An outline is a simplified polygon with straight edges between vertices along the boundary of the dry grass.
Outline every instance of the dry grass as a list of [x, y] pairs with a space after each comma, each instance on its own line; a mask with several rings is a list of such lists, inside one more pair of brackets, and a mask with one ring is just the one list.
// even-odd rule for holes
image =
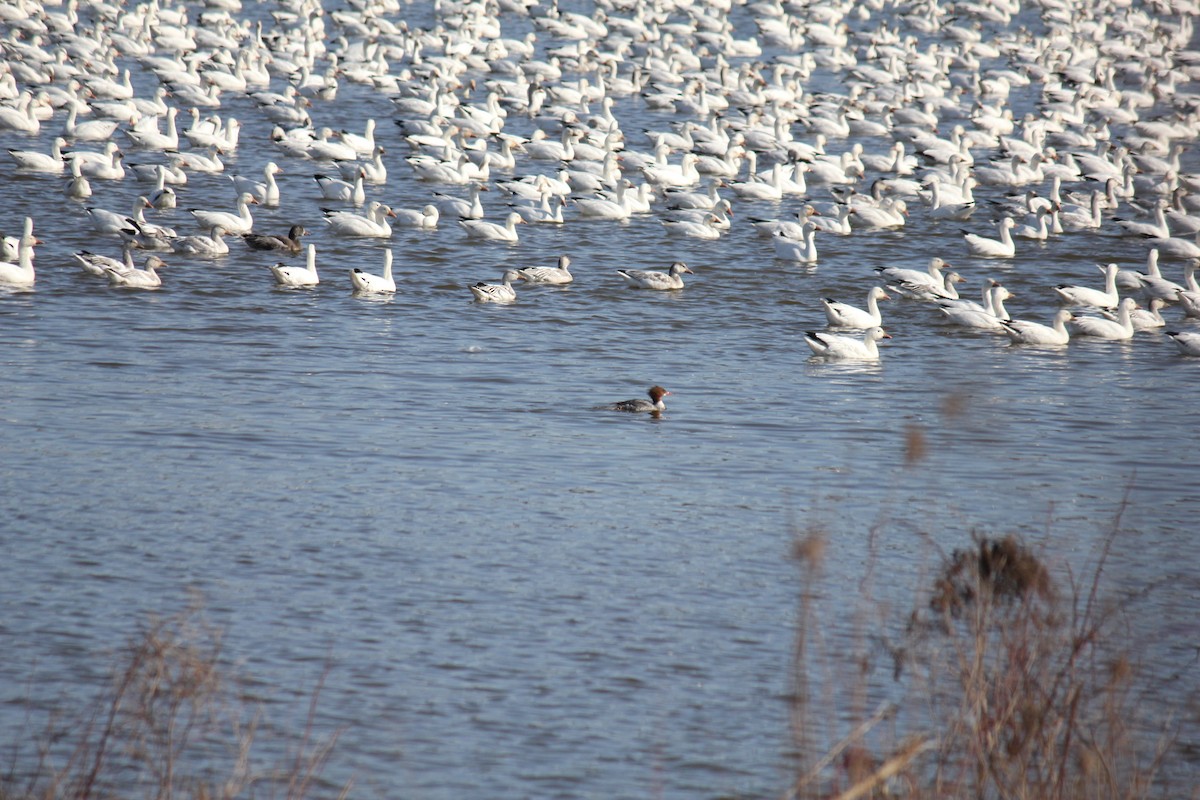
[[90, 707], [77, 714], [54, 714], [34, 743], [34, 769], [13, 772], [0, 778], [0, 800], [85, 800], [89, 798], [142, 797], [158, 800], [221, 800], [253, 796], [301, 800], [312, 795], [337, 736], [314, 742], [312, 721], [321, 686], [311, 694], [308, 726], [291, 746], [296, 754], [280, 766], [259, 768], [252, 756], [259, 716], [245, 700], [222, 657], [220, 633], [206, 623], [195, 606], [176, 616], [148, 621], [122, 649], [110, 682]]
[[[1100, 578], [1121, 520], [1119, 514], [1104, 540], [1096, 565], [1082, 584], [1069, 575], [1057, 586], [1039, 555], [1014, 536], [997, 539], [975, 536], [970, 547], [947, 555], [926, 587], [914, 587], [919, 599], [902, 633], [889, 636], [864, 579], [861, 608], [838, 616], [838, 625], [856, 629], [852, 651], [829, 648], [819, 593], [827, 537], [815, 530], [798, 537], [792, 553], [802, 572], [791, 701], [797, 770], [784, 798], [992, 798], [1034, 800], [1177, 797], [1164, 787], [1160, 772], [1171, 742], [1169, 721], [1154, 729], [1133, 700], [1138, 661], [1125, 650], [1120, 605], [1101, 600]], [[886, 671], [873, 665], [889, 657], [894, 667]]]

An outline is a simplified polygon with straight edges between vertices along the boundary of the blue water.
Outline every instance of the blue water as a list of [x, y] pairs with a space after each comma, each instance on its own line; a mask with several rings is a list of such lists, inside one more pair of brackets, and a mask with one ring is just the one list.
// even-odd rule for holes
[[[1193, 407], [1200, 360], [1185, 358], [1158, 332], [1043, 351], [947, 325], [928, 304], [897, 299], [883, 305], [889, 340], [878, 364], [827, 364], [811, 359], [801, 332], [825, 326], [819, 296], [860, 302], [880, 265], [922, 266], [934, 254], [953, 262], [973, 287], [993, 275], [1012, 289], [1014, 317], [1049, 320], [1055, 282], [1099, 283], [1097, 260], [1139, 268], [1148, 245], [1110, 230], [1021, 245], [1014, 260], [971, 259], [959, 231], [991, 232], [986, 210], [967, 223], [934, 222], [917, 202], [903, 230], [820, 237], [815, 268], [781, 262], [746, 218], [783, 216], [801, 203], [737, 203], [734, 228], [717, 243], [667, 236], [656, 218], [522, 227], [519, 245], [474, 244], [448, 220], [432, 233], [397, 229], [390, 242], [339, 239], [323, 226], [310, 163], [282, 156], [268, 140], [270, 125], [248, 99], [230, 94], [219, 111], [245, 126], [226, 174], [257, 174], [270, 158], [283, 165], [281, 208], [255, 208], [256, 230], [280, 233], [297, 220], [313, 231], [322, 283], [312, 290], [276, 289], [266, 267], [278, 258], [231, 241], [231, 255], [211, 261], [168, 254], [160, 291], [118, 290], [78, 271], [69, 254], [83, 248], [117, 256], [118, 240], [95, 235], [81, 206], [61, 198], [62, 178], [18, 174], [0, 161], [0, 227], [11, 233], [31, 214], [39, 239], [36, 289], [0, 294], [0, 640], [7, 655], [0, 667], [0, 742], [29, 737], [25, 706], [90, 695], [139, 621], [184, 608], [198, 593], [206, 616], [225, 631], [224, 651], [268, 702], [267, 731], [291, 735], [303, 728], [307, 698], [324, 674], [316, 732], [343, 730], [324, 776], [335, 784], [354, 778], [359, 796], [626, 797], [774, 796], [790, 783], [789, 674], [801, 575], [788, 553], [795, 535], [820, 529], [829, 542], [819, 589], [828, 644], [854, 640], [853, 614], [867, 593], [891, 627], [904, 624], [941, 552], [969, 545], [972, 535], [1020, 534], [1037, 545], [1057, 576], [1087, 574], [1109, 529], [1120, 526], [1101, 584], [1109, 596], [1156, 587], [1128, 609], [1131, 638], [1145, 663], [1148, 709], [1177, 711], [1182, 743], [1171, 759], [1173, 774], [1195, 777], [1196, 718], [1175, 701], [1195, 685], [1196, 513]], [[399, 208], [420, 207], [439, 187], [413, 181], [386, 96], [344, 80], [336, 101], [314, 101], [314, 122], [355, 129], [375, 115], [391, 178], [368, 193]], [[547, 265], [568, 252], [577, 281], [570, 288], [522, 287], [512, 307], [474, 305], [466, 286], [514, 266]], [[193, 175], [176, 210], [147, 216], [197, 234], [184, 207], [233, 208], [227, 175]], [[678, 259], [695, 269], [684, 291], [659, 294], [625, 288], [616, 268], [663, 268]], [[383, 247], [392, 247], [399, 292], [385, 300], [353, 296], [346, 270], [381, 268]], [[640, 395], [654, 382], [672, 390], [661, 418], [596, 411], [597, 405]], [[122, 210], [148, 188], [132, 179], [94, 182], [93, 205]], [[672, 120], [630, 97], [614, 109], [629, 132]], [[0, 146], [48, 150], [62, 112], [36, 136], [0, 133]], [[904, 442], [913, 429], [925, 434], [925, 457], [908, 464]], [[504, 14], [505, 35], [521, 35], [529, 23]], [[508, 211], [496, 191], [486, 198], [489, 219]], [[531, 124], [517, 116], [505, 130], [528, 134]], [[138, 71], [134, 82], [147, 94], [154, 78]]]

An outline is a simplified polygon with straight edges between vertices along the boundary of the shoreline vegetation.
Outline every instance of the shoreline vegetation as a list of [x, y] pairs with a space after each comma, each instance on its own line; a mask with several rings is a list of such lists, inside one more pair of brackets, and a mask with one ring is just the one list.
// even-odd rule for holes
[[[1081, 577], [1068, 572], [1056, 580], [1035, 550], [1014, 535], [995, 538], [972, 534], [970, 546], [940, 555], [941, 563], [903, 624], [882, 618], [880, 604], [871, 599], [872, 568], [867, 568], [859, 596], [863, 607], [853, 610], [851, 647], [840, 652], [823, 621], [831, 612], [821, 595], [822, 565], [828, 547], [825, 532], [818, 528], [797, 532], [792, 552], [801, 580], [789, 702], [795, 764], [793, 784], [779, 796], [784, 800], [854, 800], [858, 798], [986, 798], [1030, 800], [1200, 797], [1200, 787], [1172, 785], [1168, 759], [1176, 743], [1177, 719], [1153, 719], [1139, 701], [1139, 666], [1123, 603], [1102, 593], [1101, 581], [1128, 503], [1127, 497], [1102, 540], [1095, 564]], [[909, 431], [909, 453], [918, 461], [924, 451], [920, 432]]]
[[349, 797], [351, 784], [332, 791], [320, 776], [337, 742], [339, 731], [320, 739], [314, 735], [314, 722], [325, 674], [309, 696], [307, 725], [297, 740], [286, 744], [287, 756], [274, 765], [262, 765], [256, 746], [263, 713], [245, 691], [235, 669], [224, 658], [221, 632], [207, 623], [197, 602], [177, 614], [144, 622], [117, 653], [110, 681], [80, 713], [52, 712], [40, 731], [8, 747], [12, 762], [0, 777], [0, 800], [80, 800], [135, 796], [160, 799], [219, 800], [253, 796], [297, 800], [312, 797]]

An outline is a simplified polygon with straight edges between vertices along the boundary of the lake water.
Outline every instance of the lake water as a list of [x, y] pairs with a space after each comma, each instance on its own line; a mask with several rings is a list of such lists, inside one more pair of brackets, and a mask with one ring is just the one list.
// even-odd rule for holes
[[[788, 679], [800, 578], [788, 551], [797, 532], [820, 527], [830, 540], [820, 596], [829, 610], [856, 606], [866, 569], [880, 576], [870, 592], [901, 625], [942, 551], [969, 545], [971, 534], [1026, 536], [1060, 576], [1093, 565], [1105, 533], [1120, 524], [1102, 586], [1110, 594], [1156, 588], [1129, 607], [1130, 631], [1148, 674], [1147, 708], [1174, 711], [1181, 737], [1170, 768], [1185, 781], [1196, 776], [1197, 710], [1180, 701], [1196, 689], [1197, 500], [1195, 405], [1200, 368], [1160, 333], [1138, 333], [1130, 343], [1079, 341], [1060, 349], [1013, 347], [1001, 336], [952, 327], [929, 304], [896, 298], [882, 307], [891, 339], [874, 365], [814, 361], [802, 332], [824, 327], [821, 296], [860, 303], [881, 265], [921, 267], [935, 254], [953, 263], [973, 288], [992, 276], [1011, 288], [1013, 317], [1049, 320], [1057, 282], [1100, 284], [1097, 261], [1141, 268], [1149, 245], [1108, 228], [1019, 245], [1015, 259], [972, 259], [960, 231], [992, 232], [988, 207], [965, 223], [934, 221], [919, 201], [901, 230], [820, 236], [815, 267], [783, 262], [747, 219], [785, 217], [804, 201], [736, 202], [733, 228], [715, 243], [666, 234], [655, 213], [621, 223], [581, 220], [521, 227], [518, 246], [473, 242], [450, 220], [428, 233], [398, 228], [389, 242], [338, 238], [323, 225], [313, 174], [330, 167], [284, 156], [269, 140], [270, 124], [248, 99], [229, 93], [218, 111], [245, 126], [223, 175], [192, 174], [176, 209], [147, 217], [199, 234], [185, 207], [232, 209], [229, 174], [257, 175], [271, 158], [284, 168], [280, 208], [254, 208], [255, 231], [281, 233], [298, 221], [313, 232], [322, 284], [310, 290], [277, 289], [267, 266], [279, 259], [231, 239], [231, 254], [213, 261], [171, 254], [160, 291], [119, 290], [79, 271], [70, 254], [84, 248], [117, 257], [119, 241], [93, 233], [82, 204], [63, 199], [63, 178], [24, 174], [0, 160], [0, 227], [13, 234], [30, 214], [38, 235], [36, 289], [0, 294], [0, 644], [0, 742], [29, 737], [24, 705], [90, 694], [120, 644], [148, 614], [178, 611], [198, 591], [208, 617], [225, 630], [225, 654], [259, 682], [271, 727], [296, 733], [327, 662], [317, 730], [345, 727], [324, 776], [335, 783], [355, 777], [359, 797], [701, 797], [778, 795], [789, 782]], [[335, 101], [314, 101], [315, 124], [359, 131], [374, 116], [391, 177], [367, 193], [398, 208], [418, 208], [445, 187], [414, 181], [389, 97], [344, 79]], [[567, 252], [577, 281], [567, 289], [519, 286], [512, 306], [473, 304], [467, 285], [497, 279], [506, 266], [550, 265]], [[684, 291], [659, 293], [626, 288], [617, 268], [663, 268], [676, 259], [693, 267]], [[347, 270], [380, 271], [384, 246], [394, 250], [398, 293], [381, 299], [353, 295]], [[632, 149], [648, 150], [639, 130], [683, 119], [647, 108], [636, 96], [614, 106]], [[673, 392], [661, 418], [596, 411], [599, 404], [642, 395], [655, 382]], [[91, 205], [124, 211], [149, 188], [132, 179], [93, 182]], [[48, 151], [62, 112], [35, 136], [0, 133], [0, 147]], [[905, 438], [914, 427], [926, 433], [926, 457], [907, 464]], [[852, 637], [845, 615], [829, 614], [827, 642]], [[845, 91], [831, 70], [818, 70], [809, 91]], [[868, 153], [887, 150], [881, 139], [831, 140], [832, 153], [860, 140]], [[504, 35], [523, 36], [530, 22], [504, 13]], [[503, 194], [484, 195], [489, 220], [504, 218]], [[421, 3], [405, 11], [413, 26], [433, 24]], [[741, 5], [731, 17], [744, 36], [755, 28]], [[532, 123], [513, 114], [505, 131], [528, 135]], [[154, 79], [125, 59], [145, 95]], [[131, 149], [127, 161], [149, 163], [162, 156]], [[1183, 262], [1163, 259], [1164, 273], [1178, 280]], [[1017, 114], [1032, 107], [1031, 94], [1013, 94]], [[516, 172], [553, 171], [554, 164], [522, 163]], [[1199, 329], [1169, 307], [1171, 326]], [[1005, 193], [980, 187], [983, 202]]]

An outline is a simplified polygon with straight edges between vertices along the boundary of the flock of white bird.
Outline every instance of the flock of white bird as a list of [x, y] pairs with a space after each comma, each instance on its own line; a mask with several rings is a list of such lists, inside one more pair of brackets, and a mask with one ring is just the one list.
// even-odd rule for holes
[[[1059, 347], [1080, 336], [1129, 341], [1140, 330], [1163, 330], [1185, 355], [1200, 355], [1200, 332], [1167, 321], [1200, 318], [1200, 288], [1193, 272], [1200, 255], [1200, 179], [1182, 160], [1200, 132], [1200, 95], [1186, 88], [1200, 77], [1200, 52], [1192, 48], [1195, 0], [995, 0], [988, 2], [921, 0], [578, 0], [446, 0], [418, 8], [395, 0], [347, 0], [327, 9], [317, 0], [87, 3], [14, 0], [0, 7], [0, 131], [17, 172], [55, 176], [67, 201], [80, 204], [97, 233], [120, 245], [121, 257], [76, 252], [80, 268], [122, 287], [157, 288], [165, 252], [185, 259], [225, 257], [233, 236], [248, 250], [307, 256], [304, 266], [271, 265], [280, 286], [319, 285], [316, 245], [301, 245], [302, 225], [280, 237], [256, 231], [253, 207], [286, 208], [277, 174], [309, 173], [329, 236], [389, 239], [396, 225], [435, 232], [448, 222], [480, 242], [520, 243], [519, 227], [656, 218], [670, 237], [719, 240], [739, 225], [754, 227], [766, 257], [786, 264], [818, 264], [818, 240], [921, 225], [963, 228], [959, 253], [931, 257], [926, 271], [881, 265], [862, 305], [821, 298], [830, 328], [863, 332], [811, 331], [804, 336], [816, 357], [875, 359], [887, 334], [879, 303], [900, 297], [931, 304], [951, 324], [1006, 335], [1015, 343]], [[1135, 269], [1104, 261], [1095, 278], [1050, 288], [1063, 308], [1046, 312], [1047, 322], [1012, 319], [1004, 304], [1013, 293], [999, 280], [986, 279], [979, 300], [959, 297], [960, 274], [946, 260], [1019, 265], [1025, 245], [1075, 235], [1083, 252], [1096, 247], [1100, 234], [1145, 240], [1147, 259]], [[269, 140], [277, 155], [251, 175], [230, 175], [232, 209], [189, 209], [197, 231], [184, 235], [145, 216], [183, 202], [190, 175], [218, 173], [248, 134]], [[315, 124], [337, 118], [337, 92], [351, 82], [389, 98], [405, 153], [385, 152], [373, 118], [354, 126]], [[505, 271], [500, 282], [468, 286], [478, 302], [513, 302], [517, 283], [560, 285], [574, 280], [565, 254], [555, 266]], [[33, 287], [36, 219], [29, 215], [21, 235], [2, 240], [0, 285]], [[679, 292], [691, 268], [669, 255], [663, 271], [622, 269], [619, 277], [639, 288]], [[90, 204], [97, 182], [144, 183], [130, 214]], [[351, 269], [350, 284], [358, 293], [396, 292], [389, 249], [379, 274]], [[381, 199], [398, 167], [427, 192], [409, 210]], [[775, 212], [735, 222], [734, 209], [743, 205]], [[240, 120], [221, 111], [231, 97], [252, 111]], [[653, 130], [629, 121], [637, 116], [674, 121]], [[1178, 271], [1179, 283], [1162, 273], [1160, 259]], [[978, 222], [994, 216], [995, 236]], [[139, 268], [132, 253], [149, 251]]]

